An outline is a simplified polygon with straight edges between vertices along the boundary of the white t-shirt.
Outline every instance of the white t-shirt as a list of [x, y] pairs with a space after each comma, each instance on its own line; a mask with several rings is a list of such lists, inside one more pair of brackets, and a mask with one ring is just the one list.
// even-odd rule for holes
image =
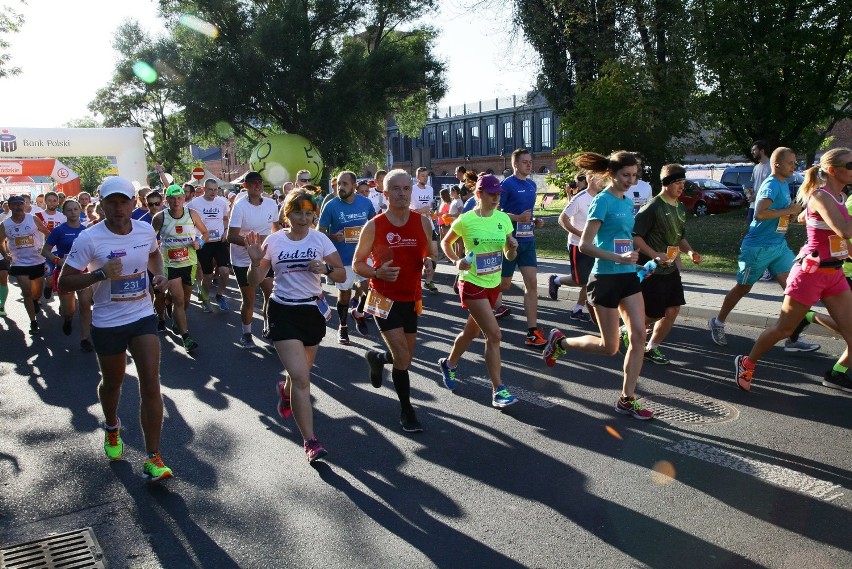
[[[760, 162], [754, 166], [751, 177], [752, 183], [752, 196], [756, 195], [757, 192], [765, 179], [769, 177], [772, 173], [769, 159], [765, 162]], [[749, 209], [755, 209], [755, 201], [753, 200], [749, 202]]]
[[642, 206], [652, 198], [652, 188], [650, 184], [643, 180], [639, 180], [636, 185], [633, 186], [628, 190], [627, 195], [633, 200], [634, 206], [634, 216]]
[[214, 242], [221, 241], [224, 235], [225, 230], [224, 225], [224, 217], [229, 214], [230, 204], [225, 198], [217, 196], [208, 201], [204, 196], [200, 196], [190, 201], [187, 207], [191, 210], [196, 211], [201, 217], [204, 224], [208, 230], [209, 235], [208, 242]]
[[80, 233], [65, 261], [68, 265], [78, 270], [87, 269], [91, 272], [104, 266], [110, 259], [118, 257], [122, 263], [122, 272], [119, 278], [102, 281], [92, 285], [94, 296], [92, 320], [93, 327], [106, 328], [127, 325], [154, 314], [153, 306], [148, 292], [149, 286], [147, 271], [149, 256], [158, 250], [156, 234], [150, 224], [131, 219], [132, 227], [130, 234], [120, 235], [111, 232], [103, 222], [93, 225]]
[[[260, 205], [254, 205], [247, 199], [241, 199], [234, 204], [229, 223], [229, 228], [240, 228], [240, 236], [252, 231], [258, 233], [262, 238], [272, 233], [272, 224], [278, 221], [278, 207], [275, 200], [264, 196]], [[230, 248], [231, 261], [234, 266], [247, 267], [251, 264], [251, 259], [246, 251], [245, 247], [231, 243]]]
[[[586, 224], [590, 205], [594, 198], [585, 189], [574, 196], [574, 198], [567, 204], [562, 213], [570, 218], [571, 225], [582, 231]], [[579, 246], [581, 237], [569, 232], [568, 244], [572, 245]]]
[[415, 184], [412, 189], [411, 201], [410, 208], [413, 210], [419, 210], [425, 207], [429, 207], [430, 211], [432, 207], [434, 197], [433, 188], [427, 185], [425, 188], [420, 188], [419, 185]]
[[464, 206], [464, 201], [460, 198], [451, 201], [450, 206], [448, 212], [449, 215], [456, 216], [460, 215]]
[[[309, 261], [321, 260], [337, 251], [328, 236], [319, 231], [310, 229], [306, 237], [298, 241], [291, 240], [288, 231], [280, 230], [270, 235], [263, 243], [265, 251], [264, 258], [271, 261], [274, 274], [273, 299], [285, 304], [281, 299], [305, 299], [322, 294], [321, 276], [308, 270]], [[314, 301], [307, 301], [299, 304], [310, 304]]]
[[385, 208], [385, 199], [383, 193], [379, 192], [374, 188], [371, 188], [369, 196], [367, 196], [373, 204], [376, 214], [381, 213]]
[[55, 210], [51, 215], [47, 210], [43, 210], [38, 213], [33, 213], [42, 220], [49, 231], [51, 231], [63, 223], [67, 221], [67, 217], [58, 210]]
[[25, 214], [21, 223], [16, 223], [10, 214], [3, 222], [7, 240], [9, 252], [11, 256], [11, 266], [30, 267], [44, 265], [44, 257], [40, 255], [44, 244], [45, 236], [37, 229], [33, 214]]

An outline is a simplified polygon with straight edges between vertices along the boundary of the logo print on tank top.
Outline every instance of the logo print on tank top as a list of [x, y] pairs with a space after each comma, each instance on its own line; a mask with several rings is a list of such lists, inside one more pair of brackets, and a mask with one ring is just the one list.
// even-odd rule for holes
[[399, 243], [401, 241], [401, 237], [399, 234], [390, 232], [392, 233], [387, 234], [386, 238], [389, 244], [392, 245]]

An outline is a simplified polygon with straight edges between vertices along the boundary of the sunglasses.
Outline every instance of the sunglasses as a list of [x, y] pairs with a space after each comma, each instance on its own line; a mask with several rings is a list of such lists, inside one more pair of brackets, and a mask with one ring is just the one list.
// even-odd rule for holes
[[162, 202], [161, 201], [158, 201], [154, 202], [147, 202], [147, 205], [150, 207], [156, 206], [160, 206]]
[[311, 181], [310, 177], [309, 179], [299, 179], [298, 182], [305, 183], [309, 183]]
[[840, 167], [842, 167], [848, 170], [852, 170], [852, 161], [844, 163], [836, 164], [835, 165], [835, 166]]

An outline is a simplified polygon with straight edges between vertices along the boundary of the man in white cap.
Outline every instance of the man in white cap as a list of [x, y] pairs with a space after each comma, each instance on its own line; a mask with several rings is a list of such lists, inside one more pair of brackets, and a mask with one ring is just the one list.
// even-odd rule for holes
[[173, 477], [172, 470], [163, 464], [158, 450], [163, 420], [163, 403], [160, 391], [160, 344], [157, 334], [157, 321], [148, 292], [148, 271], [153, 274], [152, 285], [162, 291], [167, 284], [163, 271], [163, 259], [157, 244], [156, 234], [151, 225], [131, 219], [135, 197], [134, 186], [129, 180], [116, 176], [105, 179], [100, 190], [101, 203], [106, 219], [81, 233], [67, 257], [59, 278], [59, 288], [71, 292], [92, 286], [94, 304], [91, 336], [103, 376], [97, 390], [104, 417], [104, 450], [109, 460], [121, 460], [124, 448], [120, 434], [121, 422], [117, 413], [126, 367], [126, 351], [130, 352], [136, 366], [141, 398], [140, 418], [147, 456], [143, 466], [143, 477], [155, 481]]

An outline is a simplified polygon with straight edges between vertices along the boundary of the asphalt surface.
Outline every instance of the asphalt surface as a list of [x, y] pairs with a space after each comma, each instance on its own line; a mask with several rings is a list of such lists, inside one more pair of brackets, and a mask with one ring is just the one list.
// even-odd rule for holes
[[[190, 311], [190, 328], [201, 347], [189, 358], [170, 335], [162, 339], [162, 381], [166, 412], [161, 453], [177, 477], [159, 485], [140, 480], [144, 449], [138, 422], [138, 393], [132, 365], [120, 405], [127, 460], [111, 463], [103, 457], [95, 356], [78, 351], [78, 335], [62, 336], [55, 299], [48, 304], [40, 338], [28, 337], [26, 318], [14, 284], [0, 330], [0, 548], [77, 528], [92, 527], [109, 567], [548, 567], [852, 567], [849, 526], [852, 519], [852, 396], [828, 389], [818, 382], [845, 346], [835, 339], [806, 332], [823, 346], [814, 354], [788, 354], [776, 346], [758, 368], [751, 394], [733, 385], [733, 355], [747, 352], [761, 328], [780, 307], [778, 285], [761, 282], [730, 318], [727, 348], [711, 344], [706, 324], [733, 280], [686, 273], [688, 308], [663, 348], [674, 365], [644, 364], [638, 391], [654, 409], [654, 397], [675, 407], [687, 396], [720, 411], [721, 422], [688, 423], [672, 418], [643, 422], [616, 414], [612, 408], [621, 385], [621, 359], [569, 353], [552, 370], [545, 367], [538, 352], [522, 345], [525, 327], [519, 290], [505, 297], [515, 315], [503, 321], [503, 381], [522, 401], [502, 413], [493, 409], [479, 340], [459, 364], [460, 385], [454, 394], [441, 387], [436, 361], [446, 354], [465, 317], [451, 291], [451, 267], [443, 265], [436, 280], [441, 292], [427, 296], [412, 373], [412, 397], [426, 432], [409, 436], [398, 427], [399, 409], [387, 371], [380, 391], [370, 386], [363, 350], [379, 345], [374, 324], [368, 338], [352, 332], [352, 346], [340, 347], [330, 326], [312, 375], [316, 433], [331, 454], [319, 464], [307, 465], [295, 423], [277, 418], [275, 385], [284, 371], [269, 345], [251, 351], [240, 349], [238, 312], [203, 314], [196, 304]], [[571, 302], [548, 300], [545, 288], [540, 295], [539, 326], [546, 331], [557, 325], [568, 334], [595, 332], [591, 324], [573, 325], [566, 314]], [[561, 266], [544, 262], [539, 283]]]

